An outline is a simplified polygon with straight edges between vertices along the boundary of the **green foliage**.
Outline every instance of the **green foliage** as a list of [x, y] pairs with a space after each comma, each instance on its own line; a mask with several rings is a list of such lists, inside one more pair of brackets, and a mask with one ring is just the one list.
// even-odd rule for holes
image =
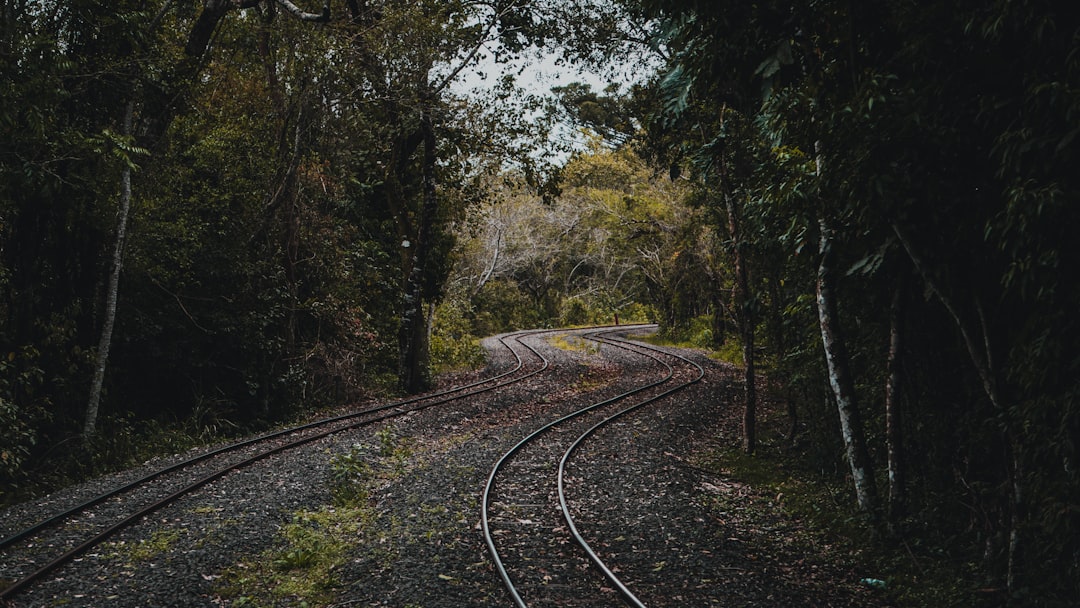
[[[35, 349], [28, 348], [19, 353], [11, 352], [0, 359], [0, 503], [7, 502], [9, 493], [17, 488], [26, 476], [24, 469], [38, 441], [37, 430], [44, 421], [47, 414], [40, 401], [34, 397], [44, 382], [43, 371], [33, 363], [37, 355]], [[19, 395], [23, 397], [21, 406], [17, 401]]]
[[479, 336], [486, 336], [509, 331], [542, 326], [546, 321], [542, 316], [541, 309], [518, 284], [510, 280], [499, 279], [488, 282], [472, 299], [474, 333]]
[[217, 584], [220, 594], [234, 599], [233, 604], [247, 606], [272, 606], [287, 602], [293, 605], [327, 605], [333, 598], [341, 585], [336, 573], [349, 559], [350, 548], [364, 534], [374, 515], [372, 508], [363, 504], [346, 507], [326, 507], [321, 509], [301, 511], [295, 514], [291, 522], [283, 526], [277, 535], [275, 547], [254, 558], [229, 568]]
[[148, 539], [143, 539], [137, 542], [129, 544], [122, 541], [109, 544], [115, 549], [115, 557], [120, 560], [129, 567], [138, 567], [156, 558], [160, 558], [170, 550], [187, 530], [177, 530], [155, 530]]
[[[525, 123], [452, 96], [443, 77], [458, 78], [453, 66], [490, 31], [481, 25], [494, 16], [488, 4], [397, 4], [326, 29], [295, 21], [283, 11], [250, 12], [242, 19], [231, 3], [206, 32], [205, 7], [163, 2], [110, 4], [45, 2], [33, 10], [10, 12], [0, 30], [0, 128], [5, 140], [0, 156], [0, 353], [18, 353], [0, 378], [8, 457], [1, 475], [6, 493], [28, 463], [66, 444], [79, 429], [104, 309], [102, 289], [114, 242], [114, 210], [122, 168], [137, 168], [113, 344], [107, 369], [102, 415], [139, 432], [185, 432], [199, 440], [266, 425], [323, 405], [394, 389], [387, 376], [399, 372], [399, 331], [412, 262], [402, 242], [424, 243], [426, 254], [419, 267], [423, 303], [440, 301], [453, 256], [452, 225], [482, 194], [479, 177], [517, 152]], [[141, 447], [123, 430], [93, 465], [124, 462]], [[438, 346], [461, 366], [475, 363], [478, 350], [471, 338], [456, 335]], [[427, 162], [415, 109], [422, 105], [432, 119], [435, 165]], [[137, 137], [122, 136], [121, 112], [133, 102]], [[436, 194], [434, 209], [424, 208], [425, 163]], [[25, 381], [32, 372], [50, 380], [39, 387]], [[74, 474], [85, 469], [72, 462], [55, 468]]]
[[330, 488], [335, 504], [341, 506], [355, 506], [363, 504], [368, 498], [370, 484], [379, 479], [400, 474], [404, 470], [412, 452], [408, 441], [400, 437], [392, 426], [385, 426], [375, 433], [377, 444], [376, 448], [378, 459], [372, 458], [370, 447], [356, 444], [347, 452], [333, 455], [330, 461]]
[[[681, 291], [675, 286], [689, 279], [691, 261], [698, 258], [695, 214], [686, 204], [687, 189], [657, 172], [627, 147], [611, 150], [594, 137], [589, 150], [572, 157], [560, 173], [561, 193], [549, 202], [531, 192], [511, 174], [491, 192], [497, 199], [470, 218], [475, 234], [459, 243], [459, 265], [454, 283], [472, 286], [450, 296], [469, 299], [475, 336], [536, 326], [605, 324], [648, 321], [669, 317], [670, 299]], [[694, 283], [701, 289], [686, 308], [696, 311], [708, 284]]]
[[[935, 540], [918, 537], [913, 540], [884, 545], [866, 533], [865, 518], [852, 514], [846, 505], [849, 501], [848, 491], [842, 480], [823, 476], [798, 464], [798, 460], [782, 455], [777, 446], [768, 445], [750, 457], [742, 449], [732, 448], [705, 455], [695, 464], [730, 481], [749, 485], [764, 504], [778, 505], [788, 517], [831, 548], [857, 564], [858, 571], [885, 580], [888, 598], [897, 605], [912, 606], [980, 605], [977, 593], [968, 581], [974, 575], [968, 562], [950, 560], [947, 538]], [[717, 504], [711, 507], [721, 512], [736, 505]], [[732, 500], [719, 496], [716, 500]], [[804, 462], [811, 463], [814, 459], [808, 458]]]
[[465, 307], [465, 303], [454, 299], [446, 299], [438, 305], [435, 311], [431, 342], [431, 357], [436, 370], [441, 372], [459, 369], [470, 369], [482, 366], [486, 357], [478, 338], [472, 333], [473, 329], [469, 319], [469, 311]]
[[[696, 348], [711, 348], [717, 346], [713, 331], [713, 319], [711, 315], [700, 315], [686, 322], [675, 325], [664, 326], [661, 336], [666, 342]], [[724, 346], [723, 352], [720, 356], [721, 360], [741, 363], [741, 350], [734, 335], [727, 342], [732, 346]], [[735, 356], [735, 359], [729, 359], [730, 356]]]
[[[400, 436], [394, 426], [384, 426], [375, 433], [374, 441], [369, 445], [355, 444], [346, 452], [332, 454], [329, 463], [329, 483], [333, 504], [319, 508], [299, 511], [276, 535], [274, 547], [255, 557], [228, 569], [217, 587], [225, 597], [235, 598], [234, 604], [253, 606], [276, 605], [286, 601], [305, 605], [327, 605], [343, 584], [338, 578], [340, 568], [362, 551], [379, 552], [392, 532], [375, 526], [379, 516], [370, 500], [374, 486], [402, 476], [413, 453], [409, 440]], [[445, 511], [444, 506], [422, 507], [419, 512]]]
[[372, 475], [371, 467], [365, 460], [365, 455], [358, 446], [345, 453], [334, 455], [330, 462], [330, 486], [335, 505], [359, 504], [367, 499], [367, 481]]

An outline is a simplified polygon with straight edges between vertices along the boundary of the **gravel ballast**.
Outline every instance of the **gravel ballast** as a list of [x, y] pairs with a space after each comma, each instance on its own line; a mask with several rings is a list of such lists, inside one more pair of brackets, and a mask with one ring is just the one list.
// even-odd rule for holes
[[[479, 528], [479, 498], [492, 466], [513, 444], [536, 428], [583, 405], [621, 393], [645, 377], [656, 379], [657, 366], [616, 348], [566, 347], [560, 332], [525, 339], [552, 360], [551, 369], [518, 384], [317, 441], [230, 474], [126, 530], [16, 598], [14, 606], [121, 606], [304, 605], [305, 598], [289, 596], [280, 581], [292, 576], [319, 590], [315, 605], [415, 608], [513, 605], [493, 566]], [[569, 464], [567, 492], [579, 531], [647, 606], [887, 606], [882, 596], [858, 583], [858, 573], [752, 489], [691, 465], [697, 452], [715, 449], [738, 426], [734, 369], [691, 351], [678, 351], [706, 367], [703, 381], [606, 427], [582, 445]], [[333, 512], [334, 461], [347, 453], [371, 461], [361, 518], [349, 532], [344, 560], [315, 582], [288, 531], [324, 525], [312, 514]], [[138, 474], [125, 472], [8, 509], [0, 517], [5, 535], [72, 502]], [[606, 581], [578, 560], [570, 565], [575, 577], [605, 589], [592, 600], [573, 599], [575, 586], [561, 587], [553, 574], [551, 591], [530, 605], [621, 605]], [[487, 371], [453, 379], [454, 384], [510, 367], [512, 361], [493, 339], [488, 340], [491, 362]], [[554, 541], [543, 525], [522, 525], [540, 555]], [[273, 583], [258, 578], [270, 570], [277, 573]], [[36, 553], [21, 549], [18, 560]]]

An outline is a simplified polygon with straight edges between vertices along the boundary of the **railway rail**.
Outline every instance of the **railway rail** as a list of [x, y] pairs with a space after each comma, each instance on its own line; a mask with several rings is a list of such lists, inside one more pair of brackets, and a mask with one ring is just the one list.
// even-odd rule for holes
[[[690, 387], [704, 377], [703, 367], [685, 357], [655, 348], [610, 337], [615, 330], [604, 330], [587, 335], [589, 339], [651, 359], [664, 371], [662, 377], [609, 398], [589, 404], [542, 426], [523, 438], [502, 456], [491, 469], [481, 500], [481, 529], [496, 570], [516, 607], [527, 608], [528, 601], [543, 602], [545, 589], [560, 585], [575, 587], [571, 594], [604, 593], [603, 603], [611, 603], [613, 592], [602, 590], [593, 577], [586, 576], [577, 565], [582, 553], [625, 603], [636, 608], [644, 608], [644, 604], [604, 561], [579, 531], [571, 511], [566, 486], [567, 465], [580, 446], [605, 426], [667, 396]], [[568, 532], [550, 537], [550, 555], [526, 555], [527, 548], [514, 547], [510, 542], [496, 542], [512, 535], [515, 528], [545, 528], [556, 532], [564, 526]], [[557, 516], [553, 516], [549, 499], [553, 480], [558, 500]], [[570, 554], [567, 537], [578, 547], [577, 562]], [[507, 565], [504, 553], [512, 553], [518, 565]], [[567, 593], [559, 593], [559, 605], [566, 605]], [[519, 497], [518, 503], [508, 502], [516, 489]], [[683, 368], [678, 370], [664, 358], [673, 359]], [[500, 493], [499, 485], [505, 500], [495, 501], [493, 497]], [[595, 605], [595, 600], [586, 600], [582, 605]], [[518, 470], [512, 474], [503, 474], [515, 466]], [[498, 515], [490, 515], [498, 507]], [[528, 577], [529, 581], [514, 580]]]
[[[70, 507], [0, 540], [0, 556], [7, 560], [18, 548], [30, 546], [34, 540], [73, 522], [81, 516], [93, 515], [93, 509], [108, 504], [123, 504], [123, 514], [72, 541], [67, 540], [62, 554], [49, 556], [40, 564], [28, 562], [18, 574], [19, 578], [0, 591], [0, 603], [8, 602], [33, 584], [95, 546], [161, 508], [233, 472], [279, 453], [305, 445], [332, 435], [501, 388], [539, 374], [548, 368], [549, 360], [521, 339], [545, 330], [512, 333], [497, 339], [514, 358], [512, 368], [467, 384], [285, 429], [221, 447], [156, 471]], [[155, 488], [156, 495], [133, 506], [139, 499], [134, 494], [148, 493], [148, 487], [168, 484], [167, 488]]]

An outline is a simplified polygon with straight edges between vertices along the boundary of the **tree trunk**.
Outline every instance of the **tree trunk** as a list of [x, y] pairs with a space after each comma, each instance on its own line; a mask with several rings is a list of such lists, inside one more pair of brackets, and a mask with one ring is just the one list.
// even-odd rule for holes
[[904, 316], [904, 279], [900, 279], [900, 283], [895, 288], [890, 310], [890, 337], [887, 362], [887, 378], [885, 392], [886, 429], [889, 493], [888, 518], [891, 523], [895, 523], [903, 514], [906, 499], [902, 421], [902, 413], [899, 402], [899, 390], [903, 380], [900, 359], [902, 344]]
[[821, 230], [820, 241], [820, 260], [817, 279], [817, 305], [821, 332], [828, 372], [829, 385], [836, 401], [847, 458], [851, 471], [858, 505], [861, 511], [873, 515], [877, 508], [877, 497], [872, 468], [866, 446], [860, 414], [857, 403], [846, 350], [840, 331], [834, 284], [834, 273], [833, 230], [823, 217], [819, 222]]
[[929, 290], [942, 304], [958, 329], [971, 361], [979, 376], [984, 393], [995, 411], [1002, 415], [1004, 422], [1002, 430], [1009, 454], [1005, 474], [1010, 486], [1008, 530], [1006, 585], [1011, 594], [1024, 584], [1020, 579], [1023, 538], [1019, 527], [1026, 516], [1026, 504], [1024, 500], [1023, 472], [1024, 468], [1017, 432], [1013, 430], [1001, 397], [989, 327], [978, 294], [972, 294], [973, 305], [965, 308], [961, 307], [954, 294], [945, 291], [930, 269], [907, 227], [893, 222], [892, 227], [919, 275]]
[[429, 112], [425, 110], [421, 123], [424, 150], [422, 162], [423, 198], [417, 226], [417, 238], [412, 250], [412, 263], [407, 282], [399, 337], [400, 359], [400, 380], [403, 390], [409, 393], [417, 393], [427, 389], [429, 385], [429, 353], [427, 337], [426, 318], [423, 307], [425, 270], [428, 266], [438, 203], [435, 180], [436, 142], [432, 120]]
[[771, 348], [777, 363], [772, 373], [770, 385], [774, 387], [778, 393], [783, 394], [788, 418], [788, 429], [787, 438], [790, 447], [795, 445], [799, 421], [796, 403], [788, 376], [786, 360], [788, 353], [784, 324], [784, 312], [782, 288], [782, 281], [779, 272], [775, 272], [769, 281], [769, 316], [767, 325], [772, 341]]
[[753, 454], [756, 449], [756, 383], [754, 359], [755, 339], [755, 317], [749, 287], [749, 280], [741, 237], [738, 211], [732, 196], [725, 193], [725, 201], [728, 218], [728, 226], [732, 245], [736, 283], [735, 298], [735, 308], [739, 311], [738, 322], [742, 344], [742, 355], [744, 367], [744, 409], [742, 422], [743, 438], [743, 448], [746, 453]]
[[471, 291], [474, 298], [481, 291], [492, 276], [497, 266], [501, 252], [503, 236], [503, 228], [500, 226], [496, 228], [496, 237], [491, 262], [479, 278], [477, 286]]
[[[121, 178], [120, 207], [118, 211], [116, 240], [112, 260], [112, 268], [107, 289], [105, 317], [97, 352], [97, 359], [86, 411], [82, 435], [84, 442], [89, 440], [95, 435], [99, 410], [100, 400], [116, 316], [119, 283], [122, 267], [125, 240], [132, 195], [131, 176], [131, 165], [128, 161], [122, 169]], [[130, 137], [133, 132], [133, 123], [134, 101], [129, 101], [125, 110], [123, 132], [125, 137]]]
[[721, 298], [721, 290], [715, 278], [710, 280], [713, 288], [711, 326], [713, 345], [717, 348], [721, 347], [726, 339], [727, 327], [727, 310]]

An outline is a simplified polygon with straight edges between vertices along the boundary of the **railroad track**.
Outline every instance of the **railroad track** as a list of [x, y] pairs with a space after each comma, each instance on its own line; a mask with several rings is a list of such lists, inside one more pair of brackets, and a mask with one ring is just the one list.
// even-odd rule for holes
[[[496, 569], [516, 607], [559, 605], [571, 606], [575, 597], [582, 606], [611, 605], [621, 601], [637, 608], [644, 608], [644, 604], [604, 561], [578, 529], [567, 494], [567, 467], [575, 452], [600, 429], [661, 399], [696, 383], [704, 376], [704, 368], [682, 356], [608, 336], [616, 330], [605, 330], [586, 335], [592, 340], [651, 359], [660, 373], [657, 379], [607, 399], [586, 405], [540, 427], [519, 441], [496, 462], [488, 477], [481, 501], [481, 526], [485, 542]], [[538, 547], [538, 536], [543, 544]]]
[[0, 591], [0, 603], [7, 603], [29, 587], [122, 530], [135, 524], [156, 511], [235, 471], [285, 451], [303, 446], [332, 435], [370, 425], [424, 409], [456, 401], [522, 381], [547, 369], [550, 361], [521, 339], [545, 331], [529, 331], [504, 335], [497, 340], [512, 356], [514, 363], [509, 369], [467, 384], [281, 430], [222, 447], [158, 470], [56, 513], [0, 540], [0, 561], [6, 565], [1, 576], [13, 581]]

